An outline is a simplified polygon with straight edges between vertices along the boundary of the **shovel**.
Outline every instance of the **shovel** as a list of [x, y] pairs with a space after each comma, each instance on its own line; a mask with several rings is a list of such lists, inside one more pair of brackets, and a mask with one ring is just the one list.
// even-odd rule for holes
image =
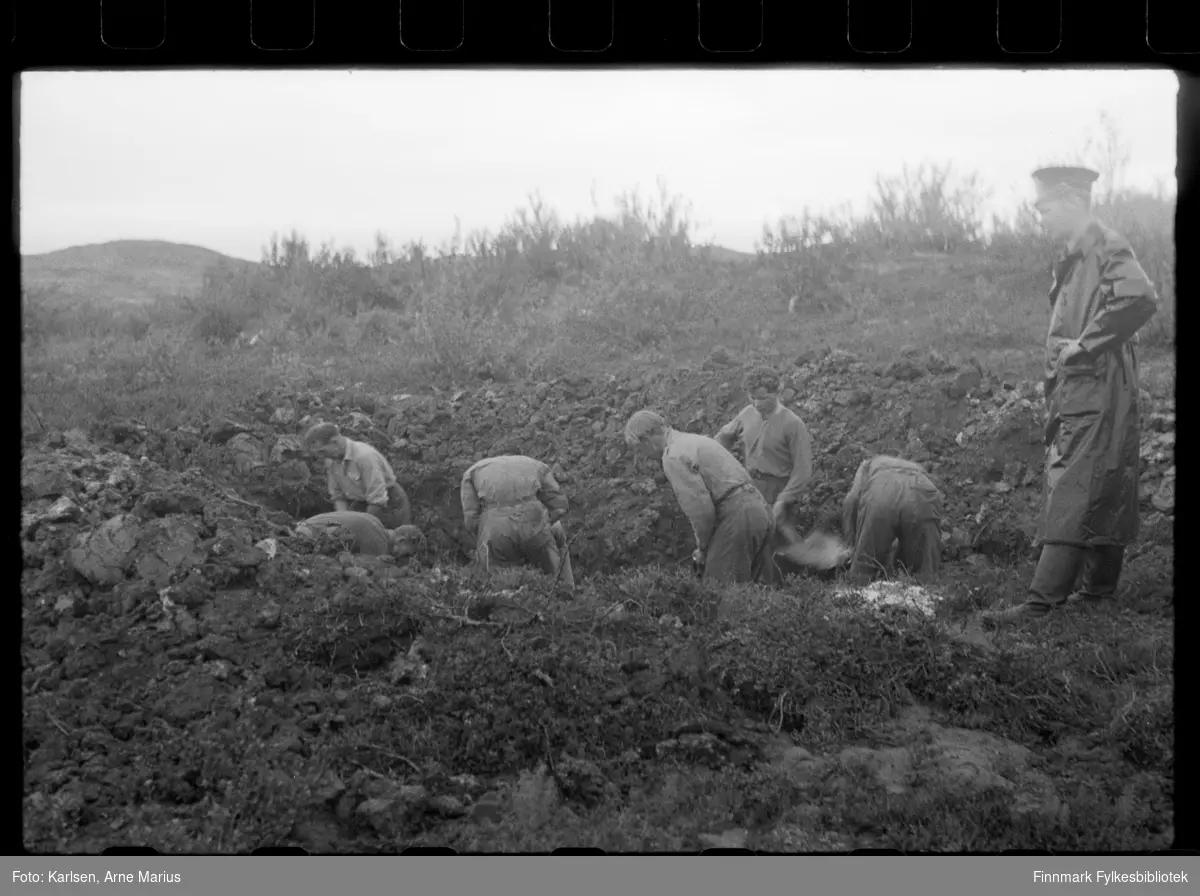
[[776, 550], [775, 555], [782, 558], [795, 565], [821, 570], [831, 570], [842, 564], [850, 556], [851, 549], [836, 535], [820, 531], [816, 531], [802, 539], [789, 530], [785, 530], [788, 543]]

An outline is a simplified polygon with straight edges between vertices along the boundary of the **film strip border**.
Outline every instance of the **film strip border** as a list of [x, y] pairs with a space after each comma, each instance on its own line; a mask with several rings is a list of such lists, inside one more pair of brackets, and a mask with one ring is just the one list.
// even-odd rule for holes
[[[157, 850], [147, 847], [113, 847], [103, 851], [102, 855], [121, 856], [150, 856], [161, 855]], [[307, 851], [298, 847], [263, 847], [253, 851], [250, 855], [271, 856], [310, 855]], [[456, 851], [447, 847], [415, 847], [400, 850], [402, 855], [458, 855]], [[546, 855], [607, 855], [602, 849], [590, 848], [565, 848], [557, 849]], [[753, 855], [760, 854], [748, 849], [724, 848], [705, 849], [699, 854], [710, 855]], [[892, 849], [855, 849], [849, 855], [905, 855], [901, 851]], [[1171, 849], [1158, 851], [1153, 855], [1166, 856], [1191, 856], [1200, 855], [1200, 850], [1190, 849]], [[1039, 850], [1004, 850], [1001, 855], [1051, 856], [1052, 852]], [[680, 853], [680, 855], [692, 855], [696, 853]]]
[[589, 64], [620, 62], [813, 62], [858, 64], [920, 62], [1054, 65], [1066, 62], [1119, 62], [1191, 67], [1200, 52], [1200, 30], [1188, 26], [1190, 4], [1171, 0], [1121, 0], [1107, 7], [1074, 0], [728, 0], [506, 0], [163, 0], [8, 0], [10, 14], [3, 17], [14, 66], [200, 64], [304, 65], [317, 63], [392, 64], [530, 63]]

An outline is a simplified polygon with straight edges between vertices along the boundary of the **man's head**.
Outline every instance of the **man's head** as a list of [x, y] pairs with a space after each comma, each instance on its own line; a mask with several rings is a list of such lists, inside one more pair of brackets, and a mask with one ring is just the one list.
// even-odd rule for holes
[[1082, 230], [1090, 215], [1092, 183], [1100, 176], [1090, 169], [1078, 167], [1053, 167], [1040, 169], [1033, 174], [1036, 191], [1034, 207], [1047, 234], [1057, 241], [1068, 241]]
[[626, 445], [642, 456], [649, 458], [661, 458], [665, 447], [667, 425], [661, 414], [648, 410], [641, 410], [634, 413], [627, 422], [624, 432]]
[[747, 392], [756, 410], [763, 415], [767, 415], [773, 412], [778, 406], [778, 400], [781, 387], [781, 378], [775, 370], [766, 367], [756, 369], [749, 374], [746, 381]]
[[303, 440], [304, 449], [318, 456], [334, 459], [344, 456], [346, 448], [345, 439], [340, 433], [339, 427], [332, 423], [318, 423], [310, 428], [306, 433]]
[[425, 549], [426, 543], [425, 537], [418, 527], [411, 525], [403, 525], [389, 531], [389, 541], [390, 553], [398, 559], [407, 558], [419, 553]]

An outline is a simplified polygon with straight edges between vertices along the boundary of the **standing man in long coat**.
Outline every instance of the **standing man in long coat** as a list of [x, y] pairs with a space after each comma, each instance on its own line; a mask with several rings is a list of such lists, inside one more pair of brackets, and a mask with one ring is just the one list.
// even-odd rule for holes
[[[1137, 333], [1156, 313], [1159, 298], [1126, 239], [1091, 216], [1090, 189], [1098, 174], [1083, 168], [1048, 168], [1033, 173], [1037, 188], [1036, 208], [1049, 235], [1065, 247], [1056, 265], [1050, 294], [1051, 316], [1045, 351], [1046, 461], [1043, 505], [1037, 535], [1042, 552], [1025, 603], [983, 615], [988, 625], [1042, 616], [1072, 599], [1099, 600], [1114, 596], [1123, 565], [1125, 547], [1139, 535], [1138, 507], [1140, 422]], [[1080, 590], [1072, 594], [1081, 572]]]

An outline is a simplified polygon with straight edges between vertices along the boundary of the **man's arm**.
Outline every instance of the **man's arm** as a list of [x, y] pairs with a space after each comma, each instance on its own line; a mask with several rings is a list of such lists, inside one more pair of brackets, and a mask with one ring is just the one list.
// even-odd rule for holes
[[360, 461], [360, 469], [362, 473], [362, 486], [369, 513], [377, 518], [381, 517], [386, 508], [388, 501], [388, 490], [383, 458], [376, 454], [369, 454]]
[[569, 501], [554, 476], [548, 465], [543, 465], [539, 478], [540, 488], [538, 494], [538, 498], [547, 508], [549, 512], [549, 520], [552, 525], [565, 516], [569, 508]]
[[412, 521], [412, 513], [410, 501], [404, 489], [396, 482], [393, 487], [389, 488], [389, 496], [393, 493], [392, 488], [394, 488], [394, 493], [399, 505], [398, 509], [404, 525], [411, 525]]
[[743, 417], [745, 410], [743, 409], [736, 417], [718, 431], [714, 438], [721, 446], [732, 453], [736, 444], [742, 433], [743, 427]]
[[844, 501], [842, 520], [843, 534], [847, 542], [853, 542], [856, 534], [856, 519], [858, 506], [865, 482], [866, 474], [870, 461], [863, 462], [858, 469], [850, 489]]
[[462, 507], [465, 528], [473, 535], [477, 533], [480, 510], [480, 504], [477, 491], [473, 482], [474, 466], [464, 473], [460, 487], [460, 499]]
[[813, 471], [813, 460], [811, 435], [802, 421], [797, 418], [791, 434], [791, 449], [792, 471], [785, 486], [781, 491], [776, 501], [779, 506], [786, 506], [798, 500], [803, 489], [811, 478]]
[[331, 460], [326, 460], [327, 482], [327, 487], [331, 501], [334, 505], [336, 511], [344, 512], [349, 510], [349, 503], [342, 489], [339, 481], [335, 473], [335, 463]]
[[697, 546], [701, 551], [706, 551], [715, 526], [715, 509], [710, 495], [697, 467], [686, 459], [674, 456], [666, 456], [663, 461], [664, 472], [673, 489], [682, 508], [692, 525]]
[[1155, 315], [1159, 304], [1155, 288], [1136, 259], [1131, 247], [1123, 240], [1110, 247], [1101, 270], [1100, 283], [1100, 308], [1078, 340], [1080, 346], [1092, 359], [1105, 349], [1117, 347], [1128, 340]]

